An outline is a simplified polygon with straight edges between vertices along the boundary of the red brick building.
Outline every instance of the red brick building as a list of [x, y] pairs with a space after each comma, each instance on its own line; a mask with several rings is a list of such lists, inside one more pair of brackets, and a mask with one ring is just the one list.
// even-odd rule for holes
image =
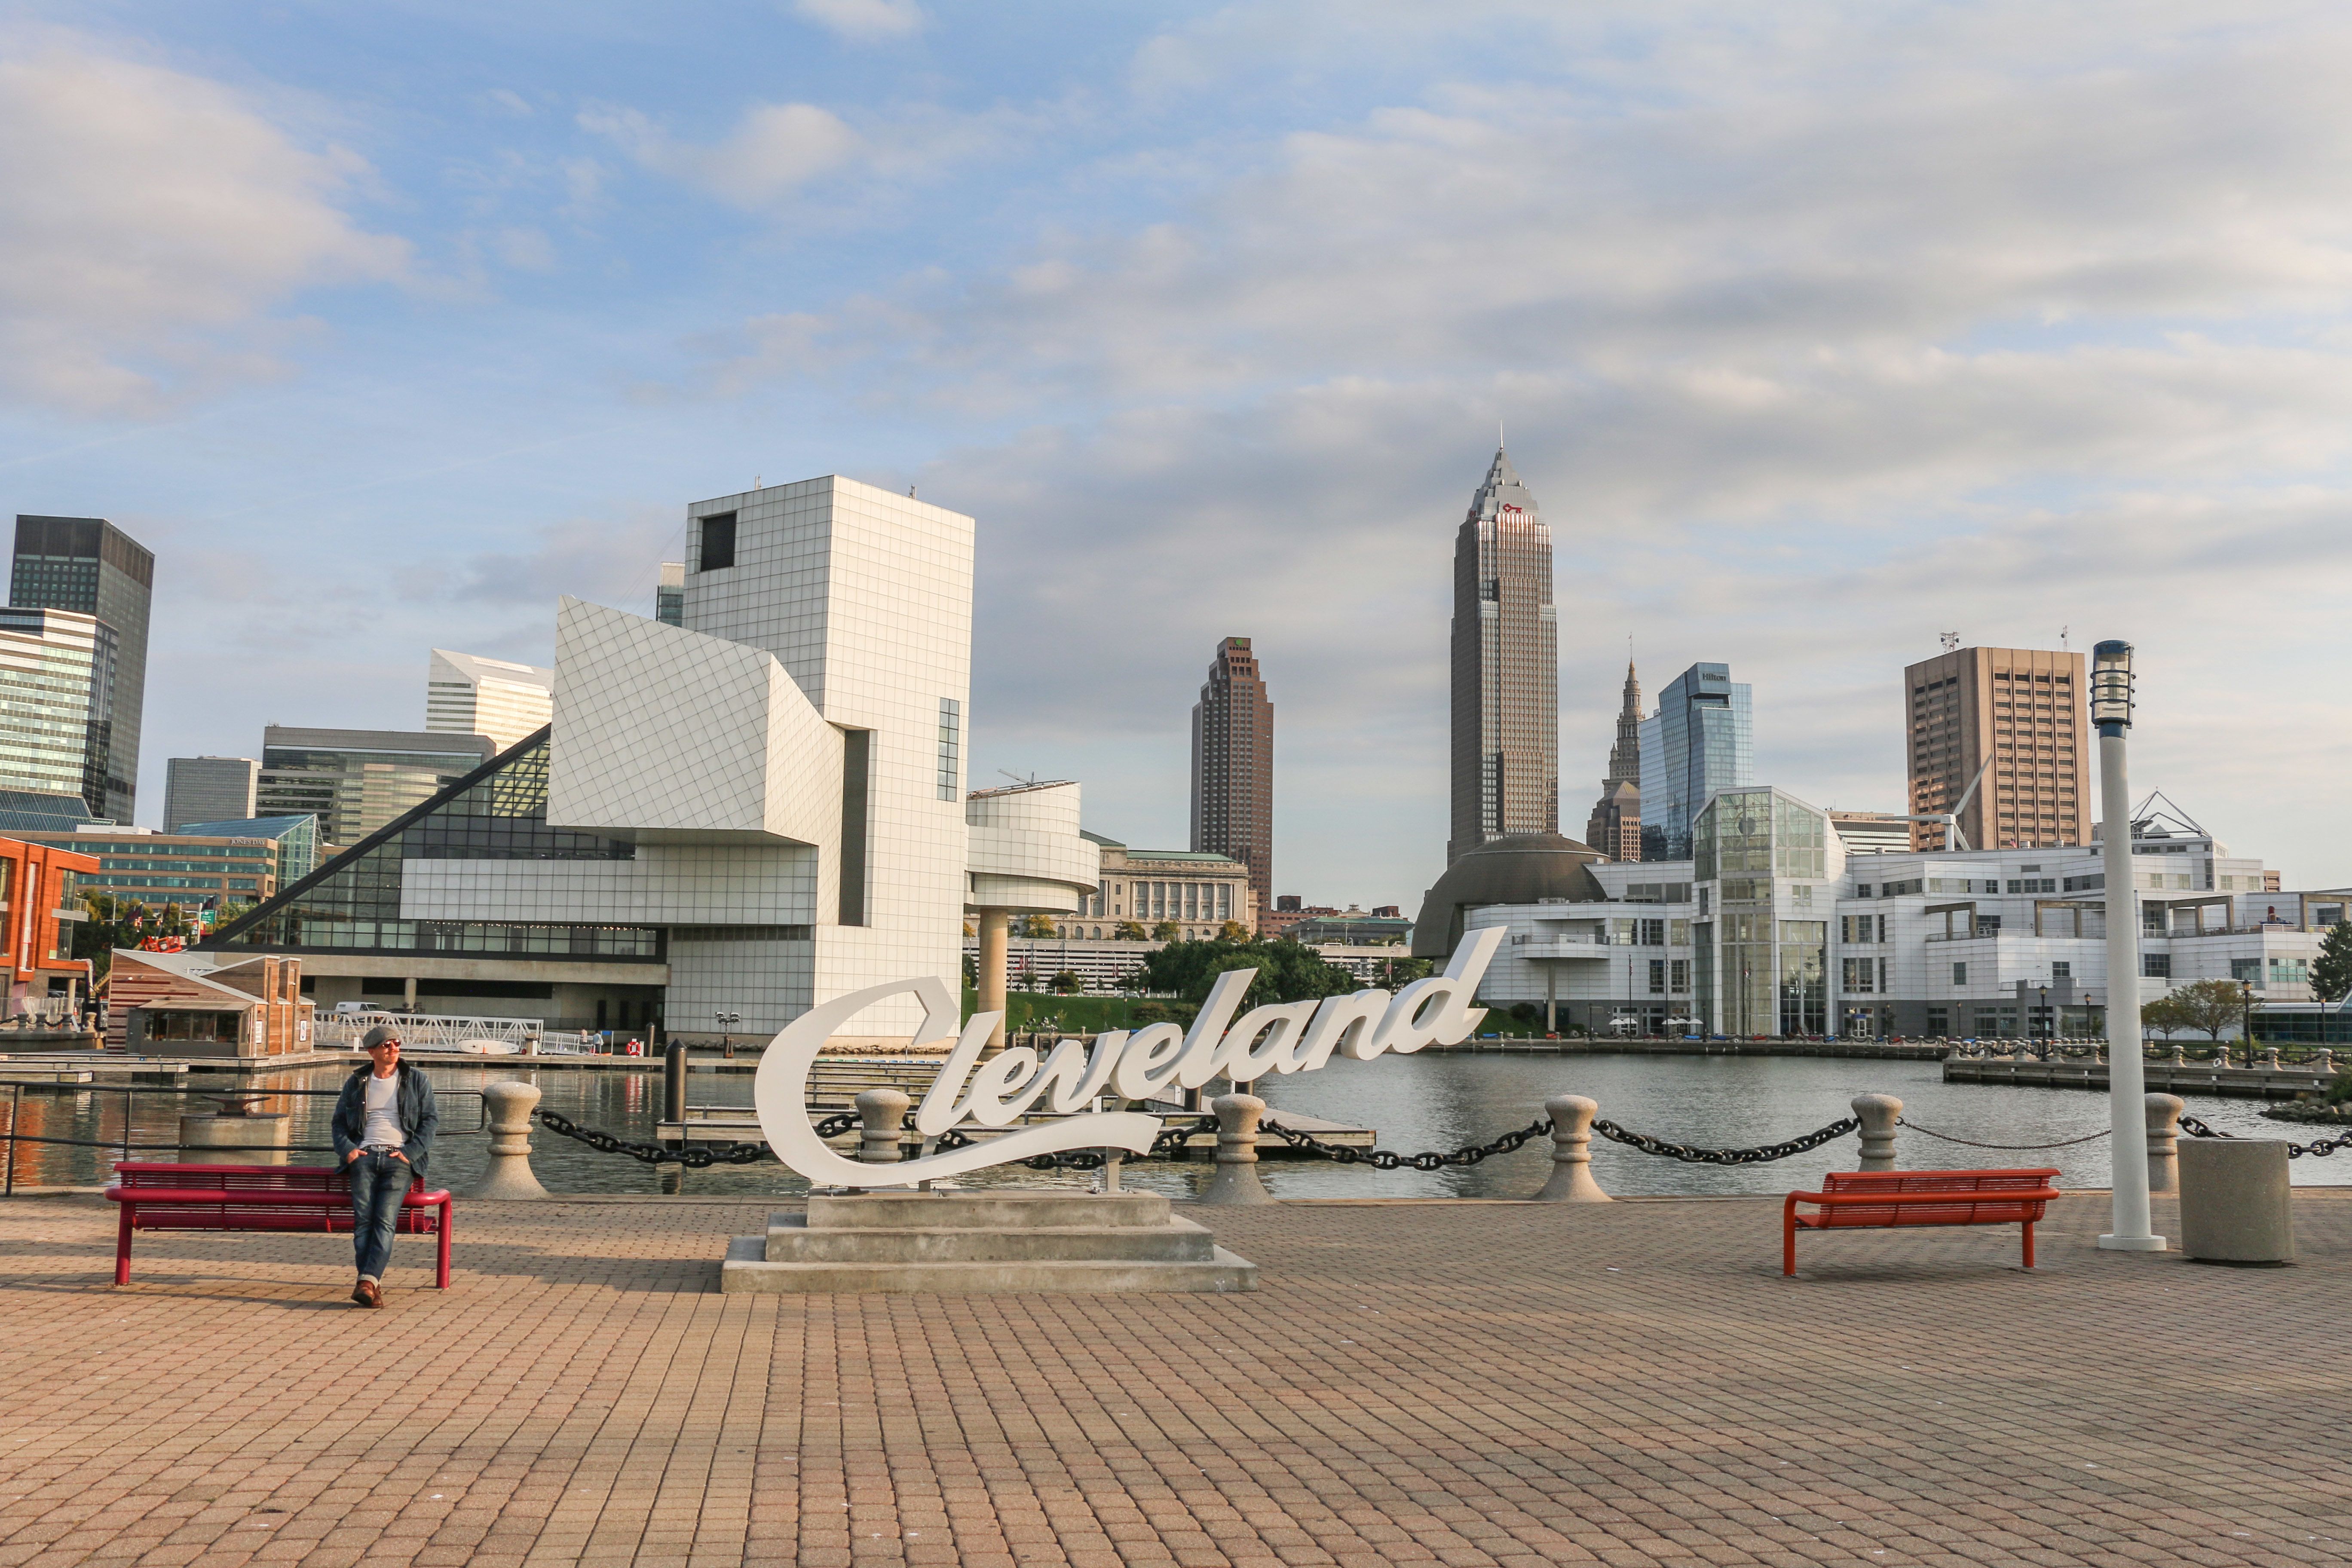
[[63, 996], [69, 1011], [89, 994], [92, 962], [71, 958], [70, 925], [83, 917], [80, 900], [75, 889], [75, 875], [100, 869], [96, 858], [46, 845], [0, 837], [0, 914], [7, 935], [8, 1015], [41, 1011], [47, 997]]

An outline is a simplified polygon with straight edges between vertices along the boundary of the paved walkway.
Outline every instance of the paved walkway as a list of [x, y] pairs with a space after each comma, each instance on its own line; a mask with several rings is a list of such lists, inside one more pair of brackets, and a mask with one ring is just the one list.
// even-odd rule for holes
[[386, 1311], [350, 1308], [343, 1238], [142, 1237], [133, 1286], [110, 1289], [111, 1212], [91, 1203], [20, 1199], [0, 1211], [0, 1568], [26, 1564], [842, 1564], [1940, 1563], [2342, 1563], [2352, 1560], [2352, 1193], [2304, 1191], [2297, 1208], [2306, 1262], [2293, 1270], [2236, 1270], [2095, 1251], [2104, 1198], [2068, 1198], [2044, 1231], [2040, 1273], [2017, 1272], [2014, 1231], [1864, 1233], [1805, 1240], [1808, 1278], [1778, 1277], [1777, 1205], [1753, 1200], [1626, 1203], [1593, 1207], [1478, 1204], [1297, 1205], [1200, 1214], [1265, 1273], [1254, 1296], [720, 1297], [714, 1289], [724, 1238], [759, 1227], [761, 1208], [682, 1200], [460, 1206], [455, 1289], [432, 1291], [425, 1243], [404, 1239]]

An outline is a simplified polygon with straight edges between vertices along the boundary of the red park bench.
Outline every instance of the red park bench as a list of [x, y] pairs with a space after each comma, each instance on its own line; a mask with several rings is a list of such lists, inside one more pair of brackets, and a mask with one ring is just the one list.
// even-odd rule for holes
[[[1820, 1193], [1790, 1193], [1784, 1204], [1784, 1276], [1796, 1272], [1796, 1238], [1799, 1229], [1880, 1228], [1916, 1226], [1971, 1226], [2018, 1223], [2021, 1226], [2023, 1267], [2034, 1267], [2033, 1224], [2043, 1217], [2047, 1204], [2062, 1195], [2051, 1184], [2060, 1172], [2054, 1168], [2009, 1170], [1843, 1172], [1826, 1174]], [[1799, 1205], [1814, 1205], [1815, 1213], [1800, 1214]]]
[[[105, 1197], [120, 1205], [115, 1284], [128, 1284], [133, 1230], [178, 1230], [238, 1232], [299, 1231], [350, 1234], [354, 1215], [344, 1173], [335, 1167], [118, 1163], [116, 1182], [105, 1189]], [[419, 1177], [404, 1197], [395, 1234], [437, 1235], [437, 1287], [449, 1286], [451, 1194], [443, 1190], [425, 1191]]]

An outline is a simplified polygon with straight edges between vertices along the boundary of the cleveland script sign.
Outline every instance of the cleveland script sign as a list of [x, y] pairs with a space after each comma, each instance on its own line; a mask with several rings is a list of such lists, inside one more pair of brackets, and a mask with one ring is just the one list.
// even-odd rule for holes
[[[909, 1185], [1062, 1150], [1110, 1147], [1146, 1152], [1162, 1124], [1155, 1115], [1090, 1109], [1105, 1094], [1135, 1102], [1226, 1078], [1240, 1085], [1265, 1075], [1318, 1069], [1337, 1055], [1359, 1061], [1464, 1040], [1484, 1015], [1472, 1000], [1505, 931], [1493, 927], [1466, 936], [1444, 974], [1412, 983], [1394, 994], [1375, 988], [1315, 1001], [1266, 1005], [1233, 1017], [1257, 970], [1234, 970], [1219, 976], [1189, 1032], [1170, 1022], [1099, 1035], [1091, 1048], [1066, 1040], [1043, 1058], [1030, 1047], [1009, 1048], [982, 1063], [979, 1057], [1002, 1015], [979, 1013], [958, 1033], [956, 1001], [944, 982], [927, 976], [866, 988], [819, 1005], [779, 1033], [764, 1053], [755, 1081], [755, 1105], [764, 1137], [782, 1161], [814, 1183], [866, 1187]], [[891, 1164], [864, 1164], [834, 1152], [815, 1133], [806, 1102], [808, 1072], [825, 1040], [868, 1005], [909, 992], [926, 1009], [911, 1047], [953, 1041], [940, 1072], [916, 1111], [916, 1129], [928, 1139], [959, 1127], [1004, 1129], [1041, 1107], [1061, 1119], [1008, 1131], [967, 1147]]]

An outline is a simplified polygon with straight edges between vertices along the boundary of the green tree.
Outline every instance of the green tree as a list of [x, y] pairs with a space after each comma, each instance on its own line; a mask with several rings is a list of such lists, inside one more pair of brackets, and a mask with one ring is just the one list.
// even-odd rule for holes
[[1242, 943], [1251, 940], [1251, 932], [1237, 921], [1225, 921], [1220, 927], [1216, 940], [1226, 942]]
[[1051, 987], [1055, 993], [1063, 994], [1076, 994], [1084, 989], [1083, 981], [1075, 972], [1065, 970], [1054, 974], [1050, 982]]
[[1113, 933], [1116, 940], [1126, 941], [1147, 941], [1147, 933], [1142, 924], [1137, 921], [1129, 920], [1118, 921]]
[[2181, 1029], [2193, 1026], [2181, 1005], [2168, 994], [2143, 1005], [2140, 1015], [2143, 1029], [2153, 1031], [2168, 1040], [2172, 1035]]
[[2177, 1003], [2185, 1026], [2198, 1029], [2218, 1043], [2221, 1031], [2240, 1022], [2244, 1014], [2246, 991], [2240, 982], [2210, 978], [2179, 987], [2165, 999]]
[[2323, 1003], [2335, 1003], [2352, 992], [2352, 923], [2338, 923], [2328, 928], [2310, 973], [2310, 984], [2315, 998]]
[[1017, 935], [1032, 939], [1051, 939], [1058, 934], [1056, 924], [1051, 916], [1041, 913], [1032, 913], [1022, 918]]
[[1150, 930], [1150, 939], [1171, 943], [1181, 939], [1181, 931], [1178, 922], [1163, 920], [1153, 925]]
[[1172, 993], [1196, 1004], [1204, 1000], [1218, 974], [1234, 969], [1253, 968], [1260, 972], [1244, 996], [1248, 1005], [1315, 999], [1356, 989], [1355, 980], [1347, 972], [1328, 963], [1312, 949], [1286, 940], [1236, 942], [1213, 940], [1171, 942], [1145, 960], [1144, 986], [1154, 993]]
[[1384, 988], [1394, 989], [1433, 974], [1435, 967], [1433, 961], [1421, 958], [1402, 957], [1381, 961], [1377, 967], [1377, 984]]

